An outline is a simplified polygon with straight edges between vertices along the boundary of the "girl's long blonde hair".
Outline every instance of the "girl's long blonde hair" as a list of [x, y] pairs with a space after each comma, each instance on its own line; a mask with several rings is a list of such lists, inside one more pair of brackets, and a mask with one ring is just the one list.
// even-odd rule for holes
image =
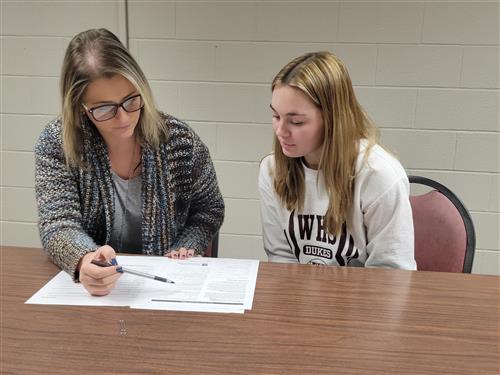
[[[324, 222], [326, 230], [332, 234], [337, 234], [346, 220], [348, 211], [353, 202], [353, 195], [356, 163], [361, 139], [367, 139], [368, 143], [365, 156], [365, 161], [372, 146], [378, 142], [378, 132], [358, 102], [347, 70], [343, 62], [330, 52], [317, 52], [305, 54], [294, 59], [281, 69], [272, 82], [272, 91], [279, 86], [286, 85], [299, 89], [321, 110], [324, 129], [324, 136], [318, 170], [323, 173], [326, 187], [329, 197], [329, 203]], [[274, 152], [276, 163], [274, 174], [274, 188], [288, 210], [294, 209], [301, 210], [303, 205], [305, 192], [304, 173], [301, 158], [290, 158], [285, 155], [276, 136], [274, 136]]]
[[[70, 42], [65, 54], [61, 73], [60, 88], [62, 103], [61, 119], [63, 130], [63, 147], [67, 166], [84, 167], [82, 157], [84, 117], [86, 115], [82, 110], [82, 99], [89, 84], [99, 78], [120, 75], [127, 79], [141, 95], [144, 103], [136, 131], [140, 141], [148, 144], [154, 148], [158, 148], [160, 141], [168, 136], [168, 129], [156, 108], [150, 87], [144, 74], [137, 63], [126, 48], [114, 34], [105, 29], [92, 29], [77, 34]], [[88, 123], [93, 125], [89, 120]]]

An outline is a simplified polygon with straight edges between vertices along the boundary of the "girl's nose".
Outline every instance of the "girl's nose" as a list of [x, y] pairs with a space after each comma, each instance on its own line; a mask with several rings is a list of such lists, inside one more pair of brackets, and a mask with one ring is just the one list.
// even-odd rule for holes
[[275, 134], [279, 137], [284, 137], [288, 135], [288, 131], [284, 122], [285, 121], [278, 120], [280, 121], [276, 121], [275, 126]]

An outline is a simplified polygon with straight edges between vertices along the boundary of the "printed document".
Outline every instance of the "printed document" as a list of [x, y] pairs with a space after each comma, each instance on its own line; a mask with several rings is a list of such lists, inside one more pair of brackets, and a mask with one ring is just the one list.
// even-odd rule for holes
[[188, 311], [241, 313], [252, 308], [253, 299], [257, 277], [259, 260], [251, 260], [195, 257], [184, 260], [176, 260], [164, 257], [138, 256], [117, 256], [118, 263], [124, 267], [151, 274], [173, 280], [175, 284], [165, 283], [125, 273], [121, 276], [116, 285], [109, 295], [100, 297], [90, 295], [80, 283], [74, 283], [69, 275], [62, 271], [58, 274], [29, 299], [26, 303], [33, 304], [80, 305], [99, 306], [128, 306], [132, 308]]

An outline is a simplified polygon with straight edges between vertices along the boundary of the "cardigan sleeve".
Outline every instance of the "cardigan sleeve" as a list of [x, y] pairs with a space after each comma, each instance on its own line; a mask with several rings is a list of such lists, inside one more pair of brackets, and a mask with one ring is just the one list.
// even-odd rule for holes
[[216, 173], [208, 149], [193, 131], [193, 161], [192, 176], [191, 199], [189, 207], [188, 217], [185, 225], [176, 237], [168, 251], [177, 250], [182, 247], [195, 250], [196, 255], [203, 255], [208, 244], [219, 229], [222, 224], [224, 217], [224, 201], [217, 182]]
[[66, 165], [62, 146], [61, 129], [60, 122], [57, 120], [50, 123], [44, 130], [34, 148], [35, 158], [35, 190], [39, 219], [38, 223], [41, 240], [44, 249], [55, 264], [70, 274], [76, 282], [78, 278], [76, 268], [81, 257], [94, 250], [98, 247], [91, 237], [84, 230], [81, 223], [81, 211], [78, 184], [76, 176]]

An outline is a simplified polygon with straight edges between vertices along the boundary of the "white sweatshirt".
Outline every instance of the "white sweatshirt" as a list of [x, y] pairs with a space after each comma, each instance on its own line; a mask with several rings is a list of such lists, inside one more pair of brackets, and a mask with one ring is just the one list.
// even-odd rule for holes
[[323, 230], [323, 220], [328, 206], [329, 198], [325, 189], [323, 174], [319, 171], [304, 167], [306, 188], [303, 208], [301, 212], [289, 211], [282, 204], [274, 188], [273, 175], [275, 162], [274, 155], [270, 155], [263, 159], [260, 167], [259, 186], [264, 243], [264, 247], [270, 261], [294, 263], [359, 266], [375, 266], [416, 270], [416, 264], [414, 258], [414, 238], [412, 214], [409, 198], [409, 185], [406, 173], [400, 163], [377, 144], [372, 148], [366, 163], [363, 162], [366, 142], [362, 142], [357, 160], [353, 207], [339, 236], [331, 235]]

